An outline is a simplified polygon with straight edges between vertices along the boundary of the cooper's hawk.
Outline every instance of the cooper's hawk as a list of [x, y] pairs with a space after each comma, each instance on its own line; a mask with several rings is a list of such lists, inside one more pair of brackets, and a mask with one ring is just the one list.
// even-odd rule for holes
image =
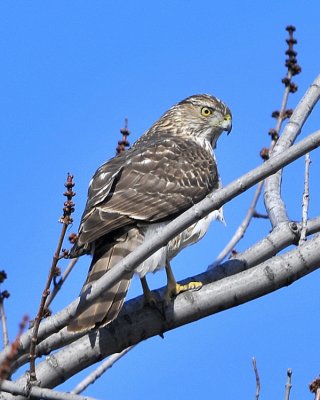
[[[74, 257], [90, 252], [93, 256], [87, 279], [80, 294], [85, 293], [93, 282], [99, 278], [153, 234], [184, 211], [201, 200], [210, 192], [221, 187], [213, 150], [222, 131], [231, 131], [231, 112], [223, 102], [212, 96], [203, 94], [189, 97], [170, 108], [131, 148], [108, 161], [97, 170], [90, 183], [87, 202], [80, 226], [77, 240], [69, 256]], [[182, 248], [199, 240], [207, 230], [211, 220], [221, 214], [217, 211], [184, 231], [140, 265], [136, 270], [142, 279], [144, 290], [148, 294], [145, 274], [166, 266], [168, 281], [166, 297], [168, 297], [188, 288], [177, 285], [168, 263]], [[123, 304], [133, 273], [129, 273], [73, 320], [67, 328], [72, 331], [86, 330], [98, 325], [104, 325], [116, 318]]]

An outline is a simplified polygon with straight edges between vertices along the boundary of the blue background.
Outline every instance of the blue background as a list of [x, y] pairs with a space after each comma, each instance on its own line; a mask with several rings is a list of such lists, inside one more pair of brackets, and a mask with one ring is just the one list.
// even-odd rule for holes
[[[12, 297], [6, 302], [10, 339], [14, 338], [23, 315], [35, 316], [61, 228], [58, 221], [62, 211], [64, 184], [67, 172], [74, 173], [77, 191], [75, 221], [70, 231], [76, 231], [85, 202], [88, 183], [96, 168], [114, 154], [124, 118], [128, 116], [131, 144], [170, 106], [191, 94], [211, 93], [224, 100], [233, 112], [233, 132], [220, 138], [216, 152], [223, 183], [228, 183], [261, 163], [258, 151], [269, 144], [268, 130], [276, 125], [270, 113], [280, 107], [283, 90], [281, 80], [286, 72], [284, 65], [287, 33], [284, 28], [291, 23], [296, 26], [298, 60], [303, 73], [293, 79], [299, 86], [298, 93], [290, 97], [289, 108], [294, 106], [319, 72], [319, 18], [320, 6], [318, 1], [187, 1], [55, 1], [0, 1], [0, 110], [1, 151], [0, 166], [2, 187], [1, 204], [1, 269], [7, 270], [8, 278], [2, 288], [10, 291]], [[308, 392], [308, 383], [319, 374], [319, 271], [285, 289], [231, 310], [210, 317], [166, 334], [164, 341], [158, 336], [140, 344], [87, 391], [88, 395], [103, 399], [184, 398], [248, 399], [255, 396], [255, 380], [251, 363], [252, 356], [256, 356], [261, 380], [261, 399], [281, 398], [284, 394], [287, 367], [293, 370], [292, 400], [313, 397]], [[185, 251], [172, 262], [177, 278], [181, 279], [203, 271], [213, 261], [244, 217], [253, 194], [253, 189], [225, 206], [226, 227], [216, 222], [202, 242]], [[284, 172], [283, 192], [291, 219], [301, 220], [304, 161], [300, 160]], [[54, 312], [64, 307], [77, 295], [85, 278], [90, 259], [83, 257], [52, 306]], [[319, 150], [312, 153], [310, 213], [311, 218], [319, 214]], [[267, 234], [271, 228], [267, 220], [254, 220], [237, 250], [243, 250]], [[319, 106], [312, 114], [303, 131], [304, 136], [319, 128]], [[164, 273], [159, 273], [151, 278], [151, 287], [156, 288], [165, 284]], [[141, 293], [139, 282], [134, 280], [128, 297], [135, 297]], [[62, 390], [71, 390], [87, 371], [62, 386]], [[265, 212], [261, 201], [257, 211]]]

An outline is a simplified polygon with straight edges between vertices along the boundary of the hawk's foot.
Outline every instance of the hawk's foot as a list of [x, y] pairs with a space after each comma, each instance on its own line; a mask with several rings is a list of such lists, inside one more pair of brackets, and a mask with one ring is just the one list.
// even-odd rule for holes
[[164, 296], [165, 304], [169, 304], [169, 303], [173, 297], [177, 296], [177, 295], [186, 291], [193, 291], [201, 289], [203, 285], [202, 282], [197, 281], [193, 281], [183, 285], [176, 283], [174, 285], [170, 284], [172, 282], [169, 282]]

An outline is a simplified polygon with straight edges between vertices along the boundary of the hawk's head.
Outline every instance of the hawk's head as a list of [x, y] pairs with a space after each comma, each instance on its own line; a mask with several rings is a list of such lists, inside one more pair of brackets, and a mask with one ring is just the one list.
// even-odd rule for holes
[[207, 140], [214, 148], [218, 138], [223, 131], [230, 132], [232, 127], [232, 118], [230, 109], [219, 99], [207, 94], [200, 94], [191, 96], [183, 100], [172, 107], [157, 121], [149, 131], [150, 133], [155, 130], [163, 130], [168, 134], [187, 136], [192, 136]]

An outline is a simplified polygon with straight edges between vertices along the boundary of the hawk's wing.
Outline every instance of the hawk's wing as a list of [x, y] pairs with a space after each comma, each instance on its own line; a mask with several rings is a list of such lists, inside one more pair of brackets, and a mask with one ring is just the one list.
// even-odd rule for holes
[[185, 210], [205, 197], [219, 182], [216, 164], [211, 152], [205, 149], [192, 139], [175, 137], [163, 137], [158, 139], [152, 138], [112, 159], [100, 167], [95, 174], [90, 184], [87, 203], [82, 219], [77, 242], [71, 252], [72, 256], [76, 256], [80, 248], [90, 249], [90, 244], [109, 232], [138, 221], [155, 222], [172, 218]]

